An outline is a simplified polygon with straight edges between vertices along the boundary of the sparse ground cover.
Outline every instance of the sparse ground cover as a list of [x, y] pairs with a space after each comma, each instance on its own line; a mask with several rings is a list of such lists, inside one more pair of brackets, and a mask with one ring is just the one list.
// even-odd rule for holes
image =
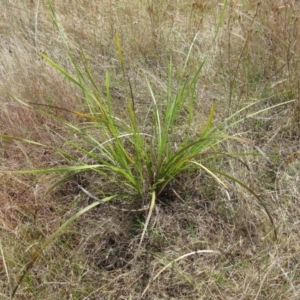
[[[0, 6], [0, 82], [1, 86], [0, 103], [0, 225], [0, 299], [10, 299], [15, 291], [14, 299], [141, 299], [218, 299], [300, 299], [299, 229], [300, 169], [299, 133], [300, 129], [299, 75], [299, 20], [300, 4], [295, 1], [172, 1], [53, 1], [53, 6], [60, 28], [59, 32], [47, 1], [1, 1]], [[163, 121], [168, 99], [175, 99], [183, 82], [191, 82], [205, 59], [194, 89], [193, 119], [188, 100], [172, 126], [171, 144], [166, 143], [171, 152], [177, 150], [186, 138], [196, 138], [208, 129], [220, 124], [233, 139], [220, 138], [218, 144], [211, 144], [196, 158], [204, 166], [199, 169], [189, 167], [164, 186], [165, 177], [159, 177], [155, 168], [159, 154], [148, 159], [149, 148], [139, 155], [148, 172], [134, 164], [127, 170], [143, 178], [135, 190], [145, 199], [131, 199], [132, 187], [125, 189], [116, 173], [107, 177], [98, 172], [81, 172], [52, 188], [62, 175], [47, 172], [24, 174], [10, 173], [16, 171], [66, 168], [83, 163], [89, 164], [94, 160], [95, 145], [75, 128], [83, 128], [93, 137], [97, 137], [97, 148], [107, 141], [107, 136], [95, 127], [88, 126], [98, 113], [92, 114], [81, 87], [60, 72], [58, 66], [76, 78], [88, 65], [101, 99], [110, 99], [113, 113], [120, 121], [113, 124], [139, 124], [145, 145], [155, 135], [150, 145], [157, 146], [158, 114]], [[94, 202], [79, 186], [100, 198], [118, 193], [118, 198], [89, 210], [63, 229], [40, 253], [41, 246], [70, 218]], [[127, 211], [119, 209], [140, 209], [151, 201], [149, 185], [158, 187], [156, 202], [150, 216], [148, 211]], [[129, 139], [118, 148], [129, 160], [137, 150]], [[217, 172], [223, 172], [246, 184], [247, 189]], [[235, 118], [224, 121], [246, 106]], [[31, 106], [19, 103], [7, 92]], [[46, 146], [24, 142], [24, 138]], [[48, 62], [48, 57], [57, 64], [56, 68]], [[14, 290], [23, 274], [20, 286]], [[240, 120], [235, 127], [229, 125]], [[162, 157], [160, 167], [166, 161]], [[111, 131], [121, 128], [112, 126]]]

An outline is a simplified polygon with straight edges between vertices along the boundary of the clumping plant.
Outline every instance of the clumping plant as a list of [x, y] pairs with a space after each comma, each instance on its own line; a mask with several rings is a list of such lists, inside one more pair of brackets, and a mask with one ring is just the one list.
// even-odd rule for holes
[[[193, 117], [195, 95], [197, 79], [206, 60], [203, 61], [195, 75], [186, 79], [182, 76], [177, 76], [175, 85], [171, 61], [168, 69], [168, 81], [164, 103], [160, 103], [146, 77], [151, 103], [147, 120], [140, 120], [135, 111], [135, 105], [130, 83], [128, 78], [130, 96], [126, 100], [126, 117], [122, 117], [115, 108], [110, 92], [110, 76], [106, 74], [105, 84], [106, 88], [105, 93], [100, 90], [93, 77], [84, 54], [81, 52], [82, 70], [71, 51], [60, 27], [53, 8], [49, 1], [54, 23], [60, 33], [75, 71], [75, 76], [42, 53], [42, 58], [81, 90], [88, 112], [69, 110], [69, 112], [87, 120], [77, 125], [41, 109], [46, 105], [35, 103], [26, 103], [10, 93], [11, 97], [20, 103], [37, 111], [55, 120], [72, 132], [73, 137], [76, 133], [77, 139], [61, 136], [65, 146], [75, 150], [76, 155], [62, 148], [54, 150], [70, 162], [70, 166], [47, 169], [14, 171], [14, 173], [49, 173], [66, 174], [55, 186], [75, 175], [85, 172], [95, 172], [112, 184], [109, 190], [101, 191], [103, 195], [119, 199], [133, 200], [138, 199], [141, 204], [151, 198], [150, 212], [153, 209], [156, 199], [174, 178], [186, 171], [201, 169], [206, 171], [220, 183], [226, 185], [215, 173], [203, 165], [203, 161], [215, 156], [217, 144], [225, 139], [232, 138], [243, 141], [240, 137], [228, 137], [224, 124], [213, 126], [213, 120], [215, 109], [215, 103], [213, 103], [206, 124], [198, 134], [185, 130], [180, 142], [175, 139], [178, 129], [178, 121], [182, 113], [186, 115], [186, 129], [195, 126], [199, 127], [198, 122]], [[116, 32], [116, 44], [124, 76], [126, 78], [123, 55], [118, 35]], [[9, 136], [2, 134], [3, 139], [17, 139], [38, 146], [49, 148], [49, 145], [44, 145], [33, 141]], [[192, 43], [182, 73], [186, 70], [193, 44]], [[146, 121], [151, 126], [144, 126]]]
[[[116, 43], [120, 62], [124, 77], [128, 82], [128, 94], [126, 98], [125, 116], [116, 109], [110, 92], [111, 86], [109, 74], [106, 74], [105, 85], [106, 89], [104, 93], [96, 83], [83, 53], [81, 53], [82, 69], [74, 57], [62, 32], [51, 4], [52, 18], [65, 43], [68, 54], [75, 71], [75, 75], [56, 63], [45, 54], [41, 54], [42, 58], [81, 90], [88, 111], [68, 110], [73, 114], [87, 121], [76, 124], [59, 117], [43, 109], [43, 105], [26, 103], [15, 96], [10, 94], [12, 98], [22, 104], [50, 117], [64, 126], [72, 133], [71, 138], [61, 136], [66, 150], [72, 148], [77, 151], [64, 150], [64, 147], [53, 149], [68, 161], [68, 166], [34, 170], [25, 170], [9, 171], [13, 173], [33, 174], [44, 173], [55, 173], [60, 176], [54, 187], [76, 175], [86, 172], [93, 172], [108, 182], [105, 191], [99, 187], [100, 200], [80, 186], [82, 190], [97, 201], [79, 212], [59, 228], [42, 246], [33, 259], [27, 266], [25, 272], [30, 268], [45, 248], [69, 223], [100, 203], [114, 199], [124, 202], [138, 201], [141, 209], [146, 205], [148, 213], [140, 242], [141, 246], [151, 215], [160, 194], [167, 188], [171, 181], [186, 172], [201, 170], [206, 172], [226, 188], [226, 184], [219, 176], [224, 176], [247, 189], [258, 200], [265, 210], [272, 224], [272, 219], [265, 205], [255, 192], [237, 179], [219, 170], [208, 168], [206, 162], [218, 156], [227, 154], [219, 150], [218, 144], [227, 139], [232, 139], [242, 142], [250, 142], [240, 137], [227, 135], [228, 130], [247, 119], [264, 111], [262, 110], [245, 117], [239, 117], [249, 108], [258, 102], [253, 103], [239, 110], [217, 125], [214, 124], [215, 102], [211, 105], [210, 112], [204, 125], [202, 120], [198, 121], [194, 116], [194, 105], [196, 98], [196, 84], [205, 60], [200, 65], [195, 75], [187, 78], [180, 76], [175, 76], [171, 61], [168, 68], [168, 81], [164, 100], [162, 104], [146, 77], [151, 102], [146, 120], [142, 120], [136, 113], [134, 96], [132, 92], [130, 82], [126, 75], [123, 56], [118, 34], [116, 32]], [[15, 139], [41, 147], [48, 148], [52, 146], [2, 134], [2, 138]], [[180, 127], [185, 126], [184, 133], [179, 141], [176, 137], [179, 125], [178, 120], [180, 121]], [[192, 49], [192, 43], [183, 68], [187, 68], [190, 53]], [[196, 132], [189, 129], [194, 127], [203, 129]], [[186, 122], [181, 121], [183, 114]], [[77, 139], [72, 138], [76, 133]]]

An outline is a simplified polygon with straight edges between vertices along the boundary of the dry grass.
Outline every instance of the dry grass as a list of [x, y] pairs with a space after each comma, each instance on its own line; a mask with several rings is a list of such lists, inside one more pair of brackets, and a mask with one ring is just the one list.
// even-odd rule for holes
[[[134, 264], [130, 263], [137, 248], [145, 219], [145, 214], [116, 211], [103, 205], [86, 214], [64, 232], [44, 253], [25, 277], [14, 299], [139, 299], [144, 289], [150, 284], [144, 299], [277, 299], [292, 300], [300, 299], [300, 234], [299, 230], [300, 166], [299, 131], [300, 127], [299, 74], [300, 69], [299, 22], [300, 4], [296, 1], [230, 1], [217, 40], [212, 43], [222, 7], [218, 1], [92, 1], [76, 0], [71, 1], [54, 1], [56, 11], [74, 54], [83, 49], [91, 66], [98, 84], [104, 89], [104, 75], [108, 70], [112, 79], [112, 96], [119, 107], [128, 87], [122, 75], [114, 39], [115, 30], [121, 38], [126, 66], [140, 114], [147, 112], [150, 99], [144, 78], [146, 74], [157, 93], [163, 94], [166, 83], [166, 70], [171, 55], [177, 73], [181, 71], [191, 42], [196, 38], [188, 69], [192, 75], [206, 54], [207, 59], [197, 87], [199, 101], [196, 112], [200, 118], [208, 114], [212, 98], [217, 100], [217, 118], [222, 119], [233, 111], [257, 99], [267, 99], [264, 105], [271, 105], [294, 99], [294, 103], [271, 110], [261, 115], [248, 119], [231, 133], [252, 139], [254, 145], [224, 144], [224, 148], [232, 152], [257, 152], [253, 145], [258, 146], [270, 159], [259, 155], [241, 156], [239, 161], [227, 157], [211, 162], [233, 176], [242, 180], [259, 193], [274, 219], [279, 237], [274, 242], [267, 216], [254, 199], [238, 186], [229, 182], [227, 191], [205, 175], [192, 173], [176, 180], [160, 200], [153, 214], [141, 254]], [[59, 106], [70, 110], [83, 105], [80, 92], [41, 59], [38, 54], [42, 51], [63, 66], [71, 69], [64, 46], [51, 20], [46, 1], [27, 0], [23, 1], [2, 1], [0, 5], [0, 86], [25, 101]], [[77, 185], [83, 181], [90, 182], [91, 190], [101, 183], [99, 179], [88, 176], [73, 179], [45, 195], [52, 182], [50, 176], [9, 176], [0, 174], [0, 299], [9, 299], [23, 268], [43, 241], [69, 217], [89, 203], [86, 196], [75, 198], [80, 192]], [[4, 93], [0, 93], [0, 132], [61, 147], [63, 143], [55, 133], [70, 135], [51, 120], [14, 102]], [[0, 166], [2, 170], [35, 168], [59, 166], [65, 162], [53, 152], [20, 143], [0, 139]], [[195, 254], [172, 264], [155, 281], [151, 280], [164, 266], [184, 254], [192, 251], [205, 249], [218, 250], [220, 254]], [[65, 113], [65, 117], [75, 122], [81, 121]], [[63, 111], [57, 111], [62, 117]]]

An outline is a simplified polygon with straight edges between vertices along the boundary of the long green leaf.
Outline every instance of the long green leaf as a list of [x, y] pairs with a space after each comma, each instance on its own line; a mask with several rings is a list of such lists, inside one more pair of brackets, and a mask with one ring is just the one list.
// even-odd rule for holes
[[8, 135], [4, 134], [1, 134], [0, 132], [0, 137], [4, 138], [2, 139], [13, 140], [20, 141], [34, 145], [44, 147], [49, 148], [49, 146], [30, 140], [18, 137]]
[[105, 167], [105, 165], [95, 164], [97, 165], [89, 165], [73, 166], [69, 166], [57, 168], [44, 169], [24, 170], [15, 170], [5, 171], [1, 171], [1, 173], [18, 174], [35, 174], [58, 173], [62, 173], [76, 171], [87, 170], [91, 170], [103, 167]]

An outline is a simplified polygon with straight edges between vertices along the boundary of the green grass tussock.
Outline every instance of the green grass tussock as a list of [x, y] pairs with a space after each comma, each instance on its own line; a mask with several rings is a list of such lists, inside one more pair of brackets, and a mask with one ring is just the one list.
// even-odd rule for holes
[[299, 74], [298, 17], [300, 7], [297, 3], [234, 1], [101, 1], [35, 1], [3, 2], [0, 6], [3, 21], [0, 27], [1, 42], [0, 79], [0, 231], [0, 294], [3, 299], [296, 299], [300, 298], [299, 279], [299, 157]]

